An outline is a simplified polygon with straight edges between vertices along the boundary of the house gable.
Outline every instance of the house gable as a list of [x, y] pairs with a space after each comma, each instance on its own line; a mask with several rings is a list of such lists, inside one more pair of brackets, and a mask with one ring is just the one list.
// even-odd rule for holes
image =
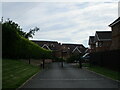
[[95, 36], [90, 36], [89, 39], [88, 45], [95, 44], [94, 40]]
[[75, 51], [79, 51], [77, 52], [82, 53], [79, 49], [77, 45], [72, 52], [73, 54]]
[[109, 50], [110, 46], [111, 46], [112, 36], [112, 31], [96, 31], [95, 37], [96, 51], [102, 51]]
[[120, 16], [119, 18], [114, 21], [114, 22], [109, 25], [111, 27], [112, 27], [117, 24], [120, 23]]
[[49, 50], [51, 50], [47, 44], [45, 44], [41, 47]]
[[112, 31], [96, 31], [95, 38], [95, 42], [100, 41], [107, 41], [112, 40]]
[[120, 49], [120, 16], [119, 18], [114, 21], [114, 22], [109, 25], [111, 27], [112, 31], [112, 41], [111, 50], [113, 50]]

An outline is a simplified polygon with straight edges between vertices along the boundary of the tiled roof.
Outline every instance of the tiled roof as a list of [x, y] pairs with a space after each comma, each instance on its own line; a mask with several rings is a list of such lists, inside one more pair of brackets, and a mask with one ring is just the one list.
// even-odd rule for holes
[[90, 36], [89, 39], [88, 45], [89, 43], [89, 45], [94, 44], [94, 40], [95, 36]]
[[63, 43], [62, 45], [59, 43], [55, 41], [44, 41], [34, 40], [30, 40], [33, 42], [44, 48], [48, 49], [49, 50], [61, 50], [61, 49], [66, 52], [74, 53], [75, 52], [84, 53], [86, 49], [85, 48], [82, 44], [71, 44]]
[[112, 40], [112, 31], [96, 31], [95, 37], [95, 41], [101, 41]]
[[59, 43], [56, 41], [48, 41], [36, 40], [32, 40], [30, 41], [37, 42], [41, 42], [52, 43]]
[[111, 27], [118, 23], [120, 23], [120, 16], [119, 18], [114, 21], [114, 22], [109, 25]]
[[34, 40], [30, 40], [33, 42], [37, 44], [43, 48], [50, 50], [58, 50], [58, 48], [60, 44], [56, 41], [46, 41]]
[[80, 52], [83, 53], [84, 53], [86, 49], [85, 48], [82, 44], [62, 44], [63, 48], [65, 45], [66, 49], [64, 49], [72, 53], [73, 53], [77, 51], [80, 53]]

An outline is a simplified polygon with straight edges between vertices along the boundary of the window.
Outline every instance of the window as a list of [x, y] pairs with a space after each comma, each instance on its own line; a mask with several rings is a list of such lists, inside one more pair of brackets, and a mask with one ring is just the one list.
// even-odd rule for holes
[[70, 47], [67, 48], [70, 49]]
[[99, 43], [99, 47], [102, 47], [102, 44], [104, 43], [100, 42]]
[[96, 47], [98, 47], [98, 42], [96, 42]]

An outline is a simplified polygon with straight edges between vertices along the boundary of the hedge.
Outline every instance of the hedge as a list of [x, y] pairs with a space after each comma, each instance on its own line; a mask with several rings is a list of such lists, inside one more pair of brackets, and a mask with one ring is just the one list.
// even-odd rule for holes
[[31, 58], [36, 59], [40, 59], [45, 58], [43, 59], [50, 58], [51, 58], [52, 54], [52, 51], [47, 50], [42, 48], [38, 45], [31, 41], [19, 35], [19, 33], [17, 32], [19, 28], [20, 27], [18, 27], [14, 25], [9, 21], [2, 24], [2, 57], [5, 58], [21, 59], [26, 59]]

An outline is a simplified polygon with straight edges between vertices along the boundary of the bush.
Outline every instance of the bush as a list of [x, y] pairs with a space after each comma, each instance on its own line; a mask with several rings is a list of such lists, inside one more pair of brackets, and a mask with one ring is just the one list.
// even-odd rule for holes
[[80, 54], [73, 54], [73, 55], [69, 57], [66, 61], [68, 63], [73, 63], [75, 61], [79, 61], [80, 60], [82, 55]]
[[54, 62], [59, 62], [66, 61], [64, 59], [59, 57], [53, 56], [52, 58]]

